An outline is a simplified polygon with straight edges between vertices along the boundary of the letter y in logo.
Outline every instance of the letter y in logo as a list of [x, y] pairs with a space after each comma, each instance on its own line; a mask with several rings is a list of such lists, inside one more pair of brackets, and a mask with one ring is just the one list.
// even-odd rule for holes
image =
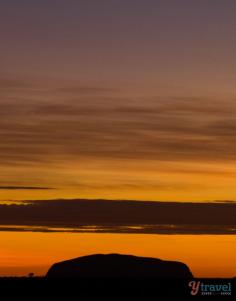
[[191, 295], [197, 295], [197, 294], [199, 290], [200, 285], [200, 281], [193, 281], [189, 282], [189, 287], [190, 287], [192, 288], [191, 293]]

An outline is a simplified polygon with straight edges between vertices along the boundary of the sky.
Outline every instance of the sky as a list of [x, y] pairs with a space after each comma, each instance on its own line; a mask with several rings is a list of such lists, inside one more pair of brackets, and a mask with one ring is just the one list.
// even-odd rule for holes
[[[69, 233], [66, 235], [63, 233], [58, 233], [54, 235], [42, 233], [22, 232], [0, 232], [1, 243], [3, 250], [0, 259], [0, 274], [8, 276], [17, 275], [27, 275], [33, 271], [36, 275], [45, 275], [52, 264], [71, 258], [98, 253], [107, 253], [134, 254], [138, 256], [152, 257], [183, 262], [187, 264], [194, 276], [200, 278], [206, 277], [221, 278], [225, 277], [230, 278], [235, 276], [235, 258], [236, 235], [222, 235], [220, 237], [216, 235], [149, 235], [132, 234], [128, 235], [124, 234], [99, 234], [87, 233], [77, 234]], [[62, 246], [68, 246], [63, 249]]]
[[89, 254], [115, 252], [182, 261], [188, 265], [196, 277], [233, 277], [235, 269], [235, 239], [236, 159], [236, 59], [236, 20], [235, 16], [236, 4], [235, 0], [177, 0], [101, 0], [97, 1], [85, 0], [0, 0], [0, 236], [1, 240], [0, 257], [0, 275], [25, 275], [30, 272], [42, 275], [56, 261]]
[[0, 4], [0, 35], [1, 39], [0, 78], [0, 200], [28, 200], [66, 198], [88, 198], [185, 201], [235, 200], [236, 154], [236, 108], [235, 69], [236, 36], [235, 1], [177, 1], [103, 0], [99, 1], [3, 0]]

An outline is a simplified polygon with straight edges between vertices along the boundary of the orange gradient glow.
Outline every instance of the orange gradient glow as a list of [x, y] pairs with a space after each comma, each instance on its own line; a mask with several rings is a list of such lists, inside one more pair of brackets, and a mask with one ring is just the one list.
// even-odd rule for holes
[[[225, 163], [219, 162], [184, 162], [149, 160], [138, 160], [116, 159], [110, 160], [92, 159], [84, 158], [83, 160], [75, 158], [72, 162], [55, 162], [48, 165], [35, 166], [28, 165], [24, 166], [24, 173], [21, 166], [15, 166], [10, 168], [7, 166], [1, 169], [2, 173], [0, 179], [4, 180], [4, 176], [9, 174], [9, 176], [21, 180], [22, 186], [26, 183], [33, 186], [35, 176], [43, 178], [39, 186], [53, 188], [44, 190], [0, 190], [0, 200], [27, 200], [68, 198], [121, 199], [148, 200], [181, 201], [234, 200], [236, 196], [235, 193], [235, 187], [236, 165], [232, 162]], [[33, 179], [31, 183], [28, 179]]]
[[235, 276], [236, 266], [236, 237], [232, 235], [169, 235], [115, 234], [80, 234], [60, 233], [2, 232], [0, 234], [1, 245], [0, 250], [0, 275], [26, 275], [32, 271], [37, 275], [44, 275], [52, 264], [59, 261], [90, 254], [101, 253], [111, 253], [132, 254], [140, 256], [148, 256], [168, 260], [182, 261], [188, 265], [195, 277], [231, 277]]

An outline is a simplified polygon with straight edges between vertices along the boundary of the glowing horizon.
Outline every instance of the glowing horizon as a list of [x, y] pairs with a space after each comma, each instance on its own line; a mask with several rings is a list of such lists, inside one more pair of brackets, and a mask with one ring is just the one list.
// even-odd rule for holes
[[[0, 253], [0, 275], [11, 275], [26, 276], [32, 271], [37, 275], [45, 275], [50, 266], [56, 262], [72, 258], [91, 254], [102, 253], [106, 254], [111, 253], [132, 254], [132, 255], [153, 257], [168, 260], [181, 261], [188, 265], [195, 277], [226, 277], [230, 278], [235, 276], [235, 267], [233, 264], [235, 256], [236, 237], [225, 235], [221, 236], [207, 235], [177, 235], [171, 236], [167, 235], [117, 234], [67, 234], [67, 236], [63, 233], [22, 233], [18, 232], [14, 233], [0, 232], [0, 238], [5, 251]], [[59, 247], [67, 244], [67, 248], [61, 248]], [[176, 248], [173, 254], [173, 244]], [[224, 249], [220, 248], [223, 243]], [[203, 244], [206, 247], [202, 248]]]

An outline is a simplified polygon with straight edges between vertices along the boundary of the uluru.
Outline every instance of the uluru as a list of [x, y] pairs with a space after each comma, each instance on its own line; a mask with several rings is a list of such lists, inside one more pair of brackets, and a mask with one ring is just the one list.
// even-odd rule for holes
[[56, 263], [51, 266], [46, 275], [47, 278], [176, 278], [189, 279], [194, 277], [187, 265], [181, 262], [175, 261], [167, 261], [155, 258], [145, 257], [140, 257], [131, 255], [111, 254], [96, 254], [76, 258]]

